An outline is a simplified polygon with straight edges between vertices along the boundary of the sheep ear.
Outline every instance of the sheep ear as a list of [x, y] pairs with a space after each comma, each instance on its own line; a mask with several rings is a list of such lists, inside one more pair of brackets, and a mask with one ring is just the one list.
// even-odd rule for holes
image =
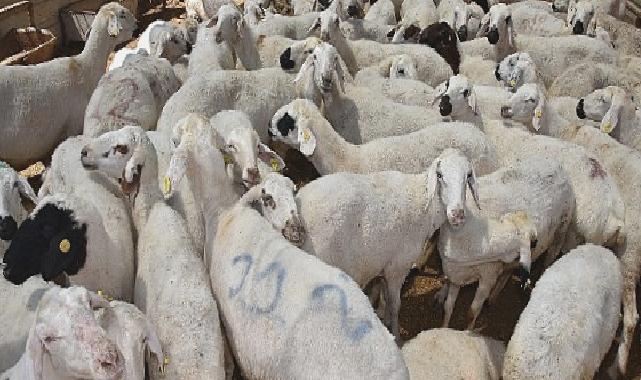
[[243, 36], [243, 35], [242, 31], [245, 26], [245, 22], [243, 17], [241, 17], [236, 26], [236, 31], [238, 38], [242, 40]]
[[161, 374], [164, 374], [164, 355], [162, 349], [161, 344], [154, 328], [151, 324], [149, 320], [146, 320], [146, 346], [151, 356], [155, 356]]
[[446, 81], [437, 86], [436, 90], [436, 94], [437, 94], [433, 100], [431, 105], [433, 106], [440, 100], [447, 90], [447, 85], [448, 81]]
[[624, 104], [626, 97], [624, 91], [612, 91], [611, 105], [609, 109], [604, 116], [601, 123], [600, 128], [602, 132], [609, 134], [618, 126], [620, 118], [620, 114]]
[[320, 17], [318, 18], [317, 18], [308, 30], [308, 34], [310, 34], [316, 30], [321, 27], [321, 21]]
[[282, 171], [285, 167], [285, 163], [283, 159], [276, 153], [263, 143], [258, 143], [258, 158], [270, 167], [272, 171], [277, 172]]
[[302, 65], [297, 75], [294, 80], [294, 83], [297, 83], [304, 79], [306, 74], [307, 74], [308, 70], [311, 70], [314, 66], [314, 62], [313, 55], [308, 55]]
[[434, 201], [437, 194], [438, 180], [437, 173], [439, 169], [440, 164], [440, 160], [438, 157], [430, 166], [428, 170], [427, 177], [427, 189], [428, 207]]
[[596, 37], [596, 17], [593, 16], [586, 28], [586, 35], [593, 37]]
[[165, 198], [170, 198], [179, 184], [186, 172], [188, 161], [188, 152], [186, 138], [183, 134], [181, 142], [177, 148], [174, 151], [171, 157], [170, 162], [165, 175], [162, 181], [162, 192]]
[[113, 37], [117, 37], [122, 29], [122, 26], [115, 12], [109, 12], [108, 15], [108, 25], [107, 29], [109, 36]]
[[26, 178], [21, 176], [18, 176], [17, 183], [18, 189], [21, 196], [29, 200], [35, 204], [39, 201], [33, 189]]
[[480, 24], [479, 29], [476, 36], [478, 38], [487, 36], [487, 34], [489, 30], [490, 18], [490, 14], [488, 13], [483, 16], [483, 17]]
[[472, 175], [467, 178], [467, 184], [472, 194], [474, 202], [479, 210], [481, 209], [480, 206], [478, 190], [475, 173], [474, 169], [472, 167], [471, 174]]
[[144, 150], [139, 144], [134, 150], [132, 156], [126, 164], [123, 173], [120, 183], [123, 193], [128, 194], [137, 193], [140, 185], [140, 176], [145, 163], [145, 155]]
[[473, 87], [471, 87], [470, 90], [468, 97], [468, 104], [473, 111], [475, 115], [478, 115], [478, 109], [476, 95], [475, 91]]
[[302, 126], [299, 119], [298, 135], [299, 149], [305, 156], [311, 156], [315, 150], [316, 144], [316, 139], [312, 131], [306, 126]]
[[513, 47], [514, 46], [513, 39], [514, 35], [513, 26], [512, 16], [510, 14], [507, 19], [507, 24], [508, 42], [509, 46]]
[[546, 99], [544, 95], [540, 90], [539, 93], [539, 100], [537, 105], [534, 111], [534, 114], [532, 120], [532, 125], [535, 130], [538, 131], [540, 130], [541, 125], [540, 125], [544, 110], [546, 102]]

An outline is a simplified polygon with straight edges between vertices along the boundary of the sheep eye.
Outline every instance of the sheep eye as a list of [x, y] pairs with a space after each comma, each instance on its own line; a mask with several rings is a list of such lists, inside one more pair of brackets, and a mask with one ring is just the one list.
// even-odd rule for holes
[[117, 145], [114, 147], [114, 151], [119, 153], [123, 154], [123, 155], [128, 153], [128, 147], [125, 145]]
[[226, 147], [227, 150], [231, 152], [235, 152], [236, 150], [236, 149], [235, 145], [231, 144], [228, 144]]
[[102, 154], [103, 159], [104, 158], [108, 158], [109, 154], [109, 152], [106, 152]]
[[442, 179], [442, 174], [441, 172], [437, 172], [436, 175], [438, 179]]
[[471, 179], [472, 177], [472, 172], [468, 172], [467, 177], [467, 179]]
[[44, 342], [46, 343], [50, 343], [56, 341], [58, 338], [51, 336], [47, 336], [44, 338]]
[[469, 95], [469, 90], [467, 89], [466, 88], [463, 92], [463, 96], [466, 97], [470, 96]]

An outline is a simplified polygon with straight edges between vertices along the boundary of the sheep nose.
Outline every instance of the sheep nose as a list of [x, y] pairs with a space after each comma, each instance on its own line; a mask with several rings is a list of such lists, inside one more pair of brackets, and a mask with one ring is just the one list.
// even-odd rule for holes
[[586, 115], [584, 111], [584, 99], [580, 99], [576, 107], [576, 111], [577, 117], [581, 119], [585, 119], [586, 117]]
[[498, 64], [496, 65], [495, 74], [496, 80], [499, 81], [501, 80], [501, 77], [499, 71], [499, 66]]
[[493, 45], [497, 44], [499, 37], [498, 29], [495, 27], [494, 27], [490, 29], [487, 35], [488, 41], [489, 43]]
[[538, 241], [539, 240], [535, 239], [531, 241], [530, 247], [531, 249], [535, 249], [538, 243]]
[[455, 209], [451, 211], [450, 216], [450, 223], [454, 226], [456, 227], [462, 225], [465, 221], [465, 210], [462, 208], [458, 208], [460, 209]]
[[255, 185], [259, 183], [260, 183], [260, 175], [259, 171], [257, 167], [255, 167], [247, 169], [247, 183], [248, 181], [251, 185]]
[[501, 111], [500, 112], [502, 117], [504, 118], [508, 118], [508, 119], [512, 117], [512, 110], [510, 106], [505, 105], [501, 107]]
[[354, 17], [358, 16], [359, 11], [357, 6], [353, 5], [349, 5], [347, 8], [347, 14], [352, 17]]
[[81, 151], [81, 157], [86, 157], [88, 153], [86, 148], [83, 148]]
[[304, 244], [306, 237], [306, 233], [305, 229], [297, 215], [292, 212], [292, 218], [288, 219], [282, 231], [283, 236], [289, 241], [296, 246], [300, 247]]
[[573, 34], [577, 35], [579, 34], [583, 34], [584, 31], [583, 22], [579, 20], [580, 21], [577, 21], [573, 28]]
[[6, 241], [11, 240], [17, 231], [17, 224], [15, 220], [12, 216], [5, 216], [0, 218], [0, 239]]
[[460, 41], [466, 41], [468, 32], [467, 30], [467, 26], [465, 25], [464, 25], [460, 27], [457, 32], [457, 35]]
[[452, 106], [450, 102], [450, 97], [447, 95], [443, 95], [440, 102], [439, 109], [441, 115], [443, 116], [447, 116], [451, 114], [452, 110]]

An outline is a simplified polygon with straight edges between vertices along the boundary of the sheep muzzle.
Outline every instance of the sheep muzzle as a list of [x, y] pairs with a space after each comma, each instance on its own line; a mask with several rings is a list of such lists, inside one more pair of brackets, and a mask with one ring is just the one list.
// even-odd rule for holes
[[496, 27], [492, 27], [489, 31], [487, 35], [487, 38], [490, 44], [494, 45], [498, 43], [499, 39], [499, 33], [497, 28]]

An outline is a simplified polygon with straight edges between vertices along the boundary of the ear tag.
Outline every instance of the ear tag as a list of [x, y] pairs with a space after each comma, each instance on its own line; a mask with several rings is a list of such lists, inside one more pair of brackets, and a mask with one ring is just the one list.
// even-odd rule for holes
[[611, 133], [613, 130], [613, 126], [611, 122], [605, 122], [601, 127], [601, 131], [607, 134]]
[[98, 290], [96, 293], [98, 294], [96, 295], [103, 296], [103, 291], [102, 290]]
[[280, 169], [278, 160], [275, 159], [275, 158], [271, 158], [273, 159], [270, 159], [270, 162], [272, 170], [277, 171], [281, 170]]
[[310, 139], [311, 138], [310, 133], [307, 129], [303, 130], [302, 133], [304, 142], [308, 142]]
[[540, 119], [542, 116], [542, 111], [540, 109], [536, 109], [535, 112], [535, 117]]
[[512, 79], [509, 83], [510, 87], [515, 87], [516, 85], [516, 80]]
[[223, 154], [224, 162], [226, 165], [233, 164], [233, 159], [231, 155], [227, 154]]
[[60, 252], [63, 253], [68, 253], [71, 247], [70, 243], [68, 239], [63, 239], [60, 241], [59, 248]]
[[162, 185], [163, 186], [162, 190], [164, 194], [168, 194], [171, 192], [172, 186], [172, 182], [170, 177], [164, 175]]
[[170, 364], [170, 362], [169, 357], [165, 356], [163, 360], [163, 365], [165, 366]]

